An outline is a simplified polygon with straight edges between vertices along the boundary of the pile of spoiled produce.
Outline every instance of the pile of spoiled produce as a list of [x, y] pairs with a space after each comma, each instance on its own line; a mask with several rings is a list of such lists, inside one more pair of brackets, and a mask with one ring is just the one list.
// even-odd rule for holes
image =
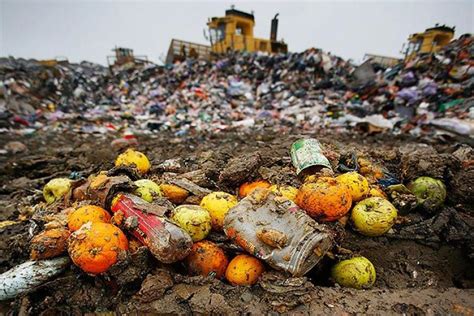
[[[474, 252], [472, 228], [472, 196], [473, 150], [468, 145], [432, 146], [396, 139], [350, 139], [324, 135], [315, 139], [307, 135], [267, 135], [265, 141], [259, 136], [226, 135], [225, 138], [173, 144], [171, 139], [141, 139], [138, 148], [125, 150], [117, 154], [76, 146], [67, 150], [58, 143], [55, 160], [43, 159], [52, 152], [35, 151], [36, 161], [23, 152], [2, 163], [6, 185], [2, 186], [1, 257], [2, 310], [17, 313], [78, 313], [98, 311], [168, 313], [225, 313], [244, 312], [257, 313], [319, 310], [323, 313], [382, 313], [468, 313], [472, 308], [472, 260]], [[86, 160], [76, 166], [66, 162], [82, 156]], [[80, 143], [94, 142], [93, 138], [74, 140]]]

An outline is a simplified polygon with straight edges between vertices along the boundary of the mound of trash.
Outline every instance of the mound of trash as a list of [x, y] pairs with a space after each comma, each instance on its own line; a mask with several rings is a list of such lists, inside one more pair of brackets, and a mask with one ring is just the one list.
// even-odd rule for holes
[[[440, 313], [449, 313], [461, 308], [469, 308], [470, 287], [474, 284], [470, 267], [474, 256], [472, 179], [474, 152], [468, 145], [446, 147], [438, 152], [434, 147], [412, 143], [391, 147], [393, 140], [380, 144], [339, 143], [333, 136], [323, 137], [323, 143], [314, 138], [283, 137], [276, 132], [264, 143], [248, 136], [209, 140], [198, 147], [189, 146], [189, 139], [170, 146], [170, 138], [139, 138], [141, 150], [131, 149], [115, 151], [111, 145], [93, 136], [84, 140], [73, 133], [65, 140], [56, 137], [54, 147], [46, 145], [50, 136], [40, 139], [33, 155], [23, 151], [16, 152], [2, 166], [4, 185], [1, 190], [4, 212], [0, 213], [0, 300], [5, 311], [39, 313], [110, 311], [120, 313], [236, 313], [251, 310], [256, 313], [320, 310], [331, 311], [362, 312], [364, 307], [342, 299], [350, 292], [357, 296], [362, 289], [371, 302], [387, 297], [386, 305], [374, 305], [373, 312], [397, 312], [412, 304], [424, 312], [427, 306]], [[409, 300], [403, 290], [417, 291]], [[439, 295], [450, 304], [439, 303]], [[235, 152], [236, 143], [242, 151]]]
[[422, 55], [388, 69], [368, 60], [359, 66], [318, 49], [289, 54], [231, 53], [208, 61], [190, 59], [171, 65], [135, 64], [109, 68], [86, 62], [42, 61], [0, 58], [0, 284], [0, 314], [76, 314], [91, 313], [142, 314], [248, 314], [303, 313], [340, 314], [473, 314], [474, 207], [474, 116], [473, 37], [466, 34], [436, 54]]
[[356, 130], [366, 133], [390, 132], [444, 138], [473, 136], [473, 89], [474, 85], [472, 61], [474, 43], [473, 36], [465, 35], [435, 54], [417, 57], [409, 62], [385, 69], [368, 61], [359, 66], [318, 49], [310, 49], [300, 53], [269, 55], [261, 53], [233, 53], [209, 61], [188, 59], [184, 62], [162, 66], [150, 64], [124, 68], [108, 68], [86, 62], [71, 64], [66, 61], [52, 62], [7, 58], [0, 59], [0, 127], [4, 132], [12, 129], [18, 133], [26, 134], [41, 130], [73, 130], [84, 133], [104, 133], [128, 130], [136, 134], [167, 130], [179, 135], [232, 130], [251, 130], [269, 128], [278, 131], [297, 129], [313, 130], [332, 128], [337, 131]]

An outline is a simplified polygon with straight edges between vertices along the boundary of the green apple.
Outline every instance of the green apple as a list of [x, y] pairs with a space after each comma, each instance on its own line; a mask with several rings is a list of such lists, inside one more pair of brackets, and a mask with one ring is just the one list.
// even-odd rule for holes
[[359, 256], [346, 260], [341, 261], [334, 266], [331, 271], [331, 275], [335, 282], [344, 287], [347, 287], [359, 289], [366, 289], [371, 287], [375, 283], [376, 277], [376, 272], [374, 266], [367, 258]]
[[151, 180], [147, 179], [142, 179], [134, 182], [134, 183], [137, 187], [137, 188], [134, 192], [134, 194], [140, 197], [146, 201], [151, 203], [156, 197], [160, 197], [162, 196], [162, 192], [161, 191], [160, 186]]
[[181, 205], [174, 209], [171, 215], [171, 218], [175, 223], [189, 234], [195, 243], [196, 242], [205, 239], [211, 230], [211, 218], [209, 212], [199, 206], [195, 205]]
[[417, 197], [418, 204], [422, 206], [425, 210], [430, 211], [434, 210], [440, 207], [444, 202], [446, 198], [446, 188], [443, 182], [439, 180], [429, 177], [424, 176], [416, 179], [407, 185], [408, 189]]
[[51, 180], [44, 186], [43, 190], [43, 194], [44, 198], [49, 205], [62, 197], [70, 190], [71, 186], [71, 180], [66, 178], [55, 178]]
[[379, 197], [369, 197], [359, 202], [352, 210], [351, 218], [357, 231], [366, 236], [380, 236], [387, 232], [392, 227], [397, 216], [397, 209], [386, 199]]

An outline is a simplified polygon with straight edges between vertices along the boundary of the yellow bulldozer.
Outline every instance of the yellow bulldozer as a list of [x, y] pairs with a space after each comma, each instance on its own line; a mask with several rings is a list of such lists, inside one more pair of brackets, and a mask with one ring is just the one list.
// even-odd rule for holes
[[408, 44], [403, 44], [401, 52], [404, 56], [403, 60], [399, 58], [372, 54], [365, 54], [364, 61], [369, 59], [373, 62], [385, 67], [392, 67], [401, 62], [408, 62], [412, 60], [417, 56], [427, 54], [435, 53], [437, 52], [450, 43], [454, 36], [455, 31], [455, 27], [450, 27], [443, 25], [435, 24], [435, 26], [427, 29], [421, 33], [415, 33], [408, 36]]
[[277, 41], [278, 21], [278, 14], [272, 19], [271, 24], [270, 39], [254, 38], [255, 17], [252, 13], [243, 12], [232, 7], [226, 11], [224, 17], [210, 17], [207, 23], [208, 31], [205, 36], [210, 43], [210, 46], [174, 39], [171, 42], [166, 59], [166, 63], [172, 63], [178, 60], [183, 60], [187, 57], [209, 59], [212, 54], [221, 54], [233, 51], [241, 51], [254, 52], [259, 51], [271, 53], [288, 52], [287, 44], [283, 41]]
[[434, 27], [426, 29], [424, 32], [411, 34], [408, 39], [408, 45], [406, 45], [406, 49], [402, 48], [402, 51], [404, 51], [405, 61], [410, 61], [418, 55], [436, 53], [450, 42], [454, 36], [455, 31], [455, 27], [449, 27], [445, 25], [440, 25], [436, 24]]
[[115, 47], [112, 51], [116, 53], [113, 55], [107, 56], [107, 60], [110, 71], [114, 71], [118, 69], [132, 68], [138, 65], [145, 65], [151, 63], [148, 59], [148, 57], [144, 55], [139, 55], [141, 56], [134, 55], [133, 50], [129, 48], [119, 47]]

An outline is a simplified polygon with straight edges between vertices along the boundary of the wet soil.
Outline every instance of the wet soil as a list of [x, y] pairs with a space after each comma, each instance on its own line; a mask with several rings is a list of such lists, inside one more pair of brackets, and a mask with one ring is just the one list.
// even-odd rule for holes
[[[424, 174], [443, 179], [449, 189], [445, 207], [432, 213], [411, 209], [386, 236], [375, 238], [364, 237], [353, 231], [348, 223], [338, 247], [364, 256], [373, 262], [377, 272], [377, 281], [371, 290], [345, 289], [333, 284], [328, 275], [332, 260], [327, 258], [304, 278], [292, 278], [269, 268], [257, 285], [250, 287], [234, 287], [225, 282], [209, 278], [188, 276], [181, 264], [161, 265], [143, 247], [130, 257], [125, 267], [116, 267], [107, 275], [93, 278], [71, 265], [63, 274], [29, 294], [0, 304], [0, 314], [78, 314], [93, 312], [111, 312], [135, 314], [185, 314], [189, 313], [210, 314], [266, 314], [281, 313], [304, 314], [342, 314], [470, 315], [474, 314], [474, 222], [473, 151], [469, 146], [426, 139], [414, 139], [404, 136], [375, 135], [370, 137], [331, 132], [302, 134], [298, 133], [287, 134], [264, 131], [252, 134], [226, 133], [178, 138], [167, 134], [139, 136], [137, 148], [148, 155], [153, 165], [151, 175], [158, 178], [169, 172], [177, 173], [206, 189], [236, 192], [239, 183], [261, 177], [273, 183], [299, 185], [287, 153], [292, 142], [304, 136], [317, 137], [325, 146], [325, 153], [335, 168], [340, 157], [354, 154], [366, 157], [379, 164], [400, 180], [408, 181]], [[9, 141], [16, 140], [26, 145], [27, 151], [0, 155], [0, 221], [13, 220], [19, 223], [0, 228], [0, 274], [28, 259], [30, 238], [39, 231], [43, 222], [34, 219], [35, 205], [42, 200], [41, 189], [49, 179], [61, 176], [76, 178], [112, 168], [118, 149], [111, 145], [114, 136], [92, 135], [76, 135], [66, 132], [17, 137], [0, 134], [0, 149]], [[163, 164], [168, 158], [174, 161]]]

